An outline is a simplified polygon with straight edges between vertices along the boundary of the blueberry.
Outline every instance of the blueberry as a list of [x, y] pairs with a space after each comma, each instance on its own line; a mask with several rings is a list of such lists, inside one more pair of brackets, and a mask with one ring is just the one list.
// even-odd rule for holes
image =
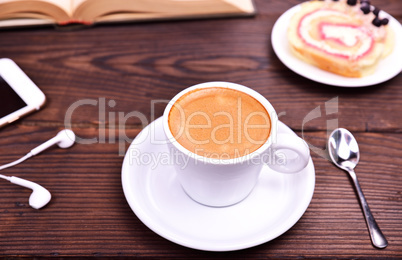
[[357, 4], [357, 0], [347, 0], [347, 4], [353, 6]]
[[372, 24], [376, 26], [376, 27], [380, 27], [382, 23], [382, 21], [377, 17], [375, 17], [372, 22]]
[[379, 10], [376, 6], [374, 10], [373, 9], [373, 14], [377, 16], [378, 16], [378, 15], [380, 11], [380, 8]]
[[389, 23], [389, 19], [385, 18], [381, 20], [381, 24], [383, 25], [387, 25]]
[[365, 3], [363, 3], [360, 8], [363, 12], [365, 14], [371, 13], [370, 12], [370, 5]]

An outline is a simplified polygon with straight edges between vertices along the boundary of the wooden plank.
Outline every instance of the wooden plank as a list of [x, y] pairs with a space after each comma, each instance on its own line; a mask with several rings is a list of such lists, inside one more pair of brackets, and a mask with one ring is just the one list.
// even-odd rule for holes
[[[1, 172], [38, 182], [52, 192], [53, 198], [48, 206], [38, 212], [28, 205], [29, 190], [0, 181], [0, 257], [69, 256], [173, 258], [248, 258], [402, 258], [402, 177], [402, 121], [399, 114], [402, 109], [402, 75], [376, 86], [354, 89], [325, 86], [303, 78], [287, 69], [277, 58], [270, 45], [270, 34], [274, 23], [281, 13], [301, 1], [270, 1], [256, 0], [259, 15], [252, 19], [231, 19], [197, 20], [182, 22], [105, 25], [77, 31], [57, 31], [51, 28], [0, 31], [0, 56], [14, 59], [42, 89], [48, 97], [48, 104], [44, 109], [2, 129], [0, 133], [0, 165], [15, 160], [54, 135], [65, 126], [66, 113], [72, 105], [82, 104], [72, 111], [71, 126], [78, 136], [85, 139], [98, 138], [93, 145], [78, 144], [67, 150], [51, 149], [15, 167]], [[175, 244], [159, 236], [147, 228], [130, 209], [123, 194], [120, 177], [124, 151], [143, 126], [162, 115], [165, 104], [161, 101], [155, 105], [153, 113], [152, 100], [168, 100], [185, 87], [198, 83], [213, 80], [233, 81], [251, 87], [267, 97], [281, 115], [280, 119], [292, 128], [313, 147], [312, 155], [316, 170], [316, 189], [309, 208], [297, 224], [277, 239], [253, 248], [223, 254], [192, 250]], [[356, 171], [367, 200], [378, 223], [389, 241], [389, 246], [383, 251], [372, 247], [362, 213], [348, 176], [320, 155], [325, 154], [327, 132], [336, 125], [347, 128], [355, 134], [362, 152], [361, 160]], [[400, 0], [385, 0], [380, 3], [372, 2], [402, 21], [401, 4]], [[141, 112], [147, 120], [131, 112]], [[332, 113], [324, 108], [331, 103]]]
[[[51, 202], [45, 209], [37, 211], [30, 208], [27, 202], [30, 191], [3, 181], [0, 185], [3, 194], [0, 198], [1, 212], [0, 254], [26, 256], [32, 255], [53, 256], [76, 256], [80, 255], [97, 256], [127, 256], [131, 255], [153, 257], [169, 256], [175, 258], [192, 256], [197, 257], [218, 257], [219, 254], [190, 250], [163, 239], [144, 226], [129, 208], [122, 191], [120, 177], [123, 157], [118, 155], [119, 143], [90, 145], [78, 144], [67, 150], [54, 148], [20, 165], [2, 172], [9, 175], [14, 175], [36, 181], [50, 190], [54, 196]], [[345, 173], [334, 166], [324, 158], [312, 153], [316, 169], [316, 187], [312, 202], [304, 215], [298, 223], [281, 237], [257, 247], [239, 252], [224, 254], [228, 258], [241, 257], [253, 258], [266, 257], [338, 257], [343, 258], [381, 256], [402, 257], [402, 228], [402, 200], [400, 170], [402, 166], [402, 134], [356, 133], [362, 153], [361, 161], [356, 171], [368, 202], [376, 219], [391, 244], [386, 250], [376, 250], [371, 245], [363, 216], [351, 183]], [[0, 134], [0, 163], [4, 164], [19, 157], [57, 131], [57, 127], [14, 125], [5, 129]], [[326, 132], [312, 132], [305, 135], [305, 141], [319, 148], [325, 149]], [[98, 130], [94, 128], [83, 128], [76, 132], [82, 137], [91, 138], [98, 134]], [[135, 136], [139, 130], [129, 130], [128, 135]]]
[[[168, 100], [181, 90], [196, 83], [217, 80], [231, 81], [246, 85], [258, 91], [270, 100], [279, 113], [284, 114], [281, 119], [294, 129], [309, 131], [325, 130], [327, 118], [323, 109], [327, 101], [338, 97], [338, 113], [330, 118], [339, 118], [339, 125], [349, 127], [356, 131], [381, 131], [400, 132], [402, 128], [402, 120], [395, 117], [395, 111], [402, 111], [401, 93], [402, 75], [380, 85], [366, 88], [349, 89], [327, 86], [305, 79], [286, 68], [275, 55], [270, 44], [270, 33], [273, 25], [278, 16], [295, 2], [275, 2], [271, 4], [259, 0], [260, 14], [254, 19], [223, 19], [203, 21], [133, 24], [117, 26], [100, 26], [85, 30], [69, 32], [62, 32], [51, 29], [33, 30], [3, 31], [0, 43], [0, 54], [14, 59], [43, 90], [49, 99], [46, 109], [16, 124], [62, 125], [69, 107], [81, 100], [114, 100], [116, 104], [115, 108], [106, 107], [107, 111], [127, 114], [133, 111], [139, 111], [150, 121], [153, 114], [156, 118], [162, 114], [164, 106], [160, 105], [151, 114], [152, 100]], [[99, 109], [95, 106], [86, 106], [85, 109], [78, 109], [74, 111], [73, 125], [89, 124], [93, 127], [101, 127], [99, 120]], [[322, 117], [303, 124], [305, 117], [317, 107], [321, 108]], [[384, 6], [395, 13], [401, 3], [396, 1], [385, 1]], [[127, 124], [139, 128], [140, 120], [133, 117]], [[110, 124], [119, 124], [117, 116]]]

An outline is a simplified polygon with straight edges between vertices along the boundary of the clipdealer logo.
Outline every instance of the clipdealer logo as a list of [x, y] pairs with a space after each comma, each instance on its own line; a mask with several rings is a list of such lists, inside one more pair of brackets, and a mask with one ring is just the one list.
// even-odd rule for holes
[[[156, 104], [166, 105], [171, 101], [166, 99], [152, 100], [150, 103], [150, 114], [149, 119], [143, 112], [137, 111], [126, 112], [120, 111], [110, 111], [117, 106], [116, 100], [108, 100], [103, 97], [96, 99], [87, 99], [79, 100], [70, 105], [66, 112], [64, 120], [65, 128], [72, 129], [74, 125], [72, 121], [73, 114], [81, 110], [86, 109], [90, 106], [97, 108], [98, 117], [97, 120], [99, 123], [97, 136], [86, 138], [76, 135], [76, 142], [80, 144], [94, 144], [98, 143], [102, 144], [107, 143], [113, 144], [117, 142], [119, 146], [118, 152], [119, 156], [124, 156], [128, 146], [136, 137], [136, 142], [141, 143], [146, 141], [158, 145], [167, 143], [166, 139], [155, 135], [156, 131], [162, 129], [151, 129], [147, 135], [141, 135], [131, 138], [127, 135], [127, 121], [134, 118], [140, 122], [139, 129], [143, 129], [156, 119]], [[301, 137], [308, 145], [311, 151], [323, 158], [328, 159], [327, 147], [323, 148], [317, 147], [307, 141], [305, 127], [310, 122], [316, 119], [333, 115], [338, 113], [338, 96], [324, 102], [324, 106], [320, 105], [312, 110], [302, 119], [301, 128]], [[327, 138], [332, 131], [338, 127], [338, 118], [326, 119], [326, 124]], [[282, 111], [276, 114], [278, 119], [286, 115], [286, 111]]]

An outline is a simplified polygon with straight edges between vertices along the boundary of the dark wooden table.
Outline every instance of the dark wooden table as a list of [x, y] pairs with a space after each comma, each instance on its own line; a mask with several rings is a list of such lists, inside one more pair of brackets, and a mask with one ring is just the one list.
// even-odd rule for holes
[[[402, 74], [382, 84], [363, 88], [343, 88], [324, 85], [306, 79], [292, 72], [279, 61], [271, 47], [270, 35], [274, 23], [281, 14], [300, 1], [269, 1], [257, 0], [258, 15], [254, 18], [241, 18], [106, 25], [75, 31], [59, 31], [52, 28], [5, 30], [0, 32], [0, 56], [14, 59], [20, 66], [45, 93], [49, 101], [44, 109], [0, 130], [0, 165], [17, 159], [64, 128], [67, 110], [78, 101], [89, 100], [97, 104], [78, 107], [71, 116], [72, 128], [80, 138], [99, 138], [96, 144], [78, 144], [67, 150], [54, 148], [16, 167], [2, 171], [3, 174], [19, 176], [40, 183], [52, 192], [53, 198], [48, 206], [40, 210], [33, 210], [28, 204], [29, 190], [0, 181], [0, 256], [18, 257], [23, 256], [116, 256], [188, 258], [305, 258], [402, 258], [402, 85]], [[322, 150], [326, 149], [327, 121], [338, 120], [338, 126], [347, 128], [354, 133], [359, 143], [362, 153], [357, 173], [366, 198], [377, 221], [389, 241], [389, 246], [384, 250], [373, 249], [357, 198], [347, 175], [312, 150], [312, 156], [316, 171], [316, 186], [311, 204], [301, 219], [286, 233], [270, 242], [248, 249], [233, 252], [219, 253], [199, 251], [180, 246], [164, 239], [147, 228], [131, 210], [124, 196], [121, 183], [121, 169], [124, 151], [143, 127], [138, 117], [120, 121], [118, 117], [137, 110], [145, 115], [148, 123], [155, 117], [161, 116], [165, 106], [159, 105], [151, 112], [151, 100], [169, 99], [183, 89], [194, 84], [214, 80], [229, 81], [247, 85], [267, 97], [281, 115], [280, 119], [309, 143]], [[402, 2], [398, 0], [384, 0], [375, 3], [402, 22]], [[331, 100], [337, 102], [338, 112], [327, 115], [324, 105]], [[306, 114], [317, 108], [322, 115], [302, 125]]]

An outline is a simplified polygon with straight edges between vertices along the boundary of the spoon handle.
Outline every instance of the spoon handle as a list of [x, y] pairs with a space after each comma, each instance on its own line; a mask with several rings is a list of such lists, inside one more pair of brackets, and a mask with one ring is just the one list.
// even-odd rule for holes
[[370, 234], [371, 240], [374, 246], [378, 248], [385, 248], [388, 244], [388, 243], [385, 237], [381, 231], [374, 218], [374, 217], [371, 212], [362, 190], [359, 183], [356, 175], [354, 171], [352, 169], [349, 173], [352, 179], [358, 195], [360, 202], [365, 218]]

